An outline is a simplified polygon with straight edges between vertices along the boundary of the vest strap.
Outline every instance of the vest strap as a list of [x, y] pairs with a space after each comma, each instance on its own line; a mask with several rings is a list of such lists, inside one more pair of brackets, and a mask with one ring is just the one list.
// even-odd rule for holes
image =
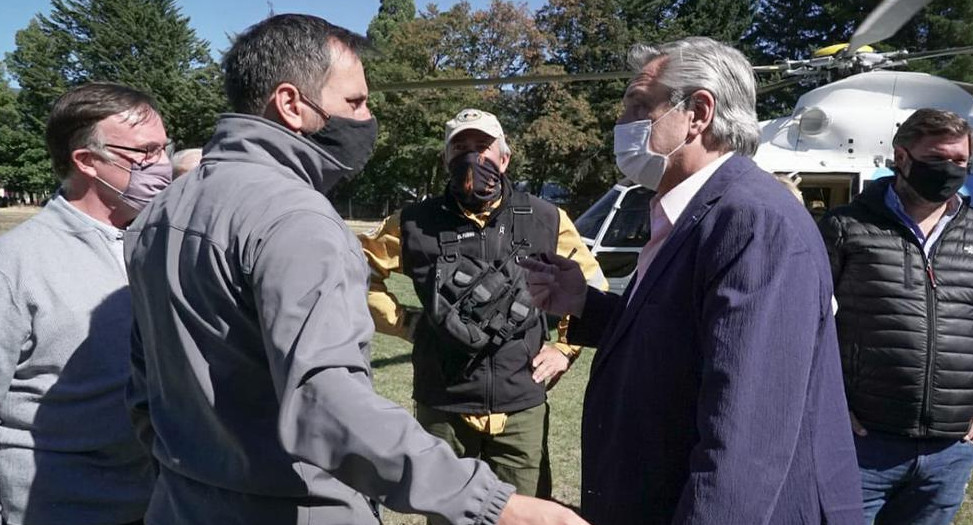
[[[514, 250], [528, 250], [531, 246], [530, 240], [531, 222], [533, 219], [533, 209], [530, 205], [529, 195], [521, 192], [513, 192], [511, 195], [511, 211], [513, 215], [511, 238], [511, 245]], [[526, 253], [522, 255], [518, 252], [516, 259], [518, 263], [526, 257]]]

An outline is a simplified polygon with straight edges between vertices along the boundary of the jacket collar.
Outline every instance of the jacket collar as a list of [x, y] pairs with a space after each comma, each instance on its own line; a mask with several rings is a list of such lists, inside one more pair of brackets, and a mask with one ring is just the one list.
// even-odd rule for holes
[[[908, 230], [899, 217], [885, 204], [885, 196], [889, 186], [893, 184], [895, 180], [895, 176], [888, 176], [877, 179], [870, 184], [853, 200], [853, 204], [859, 205], [865, 208], [870, 212], [885, 218], [903, 229]], [[970, 203], [970, 197], [961, 196], [960, 207], [952, 222], [963, 219], [965, 216]]]
[[44, 208], [46, 213], [38, 215], [38, 220], [53, 228], [63, 231], [75, 233], [90, 232], [96, 232], [109, 240], [120, 240], [123, 231], [111, 225], [100, 222], [77, 208], [68, 201], [59, 189]]
[[628, 295], [634, 294], [622, 313], [622, 318], [609, 336], [605, 344], [600, 344], [594, 368], [600, 363], [616, 344], [618, 340], [635, 318], [643, 303], [651, 295], [651, 291], [667, 270], [681, 247], [702, 219], [738, 179], [745, 173], [758, 169], [750, 158], [735, 154], [724, 163], [700, 189], [690, 201], [685, 210], [673, 226], [673, 230], [655, 258], [637, 288], [628, 290], [622, 300], [627, 300]]
[[888, 176], [877, 179], [870, 184], [854, 199], [854, 203], [861, 205], [873, 213], [897, 222], [899, 221], [892, 210], [891, 211], [885, 203], [885, 196], [889, 187], [895, 180], [895, 176]]
[[312, 141], [276, 123], [258, 116], [242, 114], [223, 114], [217, 124], [213, 137], [204, 149], [203, 163], [218, 161], [264, 164], [273, 169], [267, 173], [280, 173], [282, 167], [286, 176], [303, 181], [324, 195], [349, 173], [332, 155]]

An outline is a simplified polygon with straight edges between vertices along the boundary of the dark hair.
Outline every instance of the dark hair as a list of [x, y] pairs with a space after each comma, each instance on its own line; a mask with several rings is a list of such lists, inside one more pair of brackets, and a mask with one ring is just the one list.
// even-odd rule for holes
[[74, 150], [96, 144], [99, 140], [96, 136], [96, 125], [105, 118], [128, 111], [135, 111], [135, 123], [140, 123], [159, 113], [156, 103], [151, 96], [127, 86], [111, 83], [99, 82], [85, 84], [67, 92], [57, 99], [48, 118], [46, 129], [46, 145], [52, 161], [53, 169], [59, 178], [66, 179], [71, 173], [71, 155]]
[[295, 14], [284, 14], [270, 17], [250, 27], [236, 37], [231, 48], [223, 58], [222, 64], [225, 75], [225, 91], [231, 107], [235, 112], [258, 115], [262, 114], [272, 93], [281, 83], [288, 82], [294, 84], [303, 93], [318, 93], [326, 82], [332, 61], [332, 47], [336, 42], [358, 55], [370, 48], [368, 40], [362, 36], [314, 16]]
[[893, 146], [911, 147], [916, 141], [926, 136], [971, 137], [971, 128], [967, 120], [953, 112], [929, 108], [923, 108], [914, 112], [898, 129], [893, 139]]

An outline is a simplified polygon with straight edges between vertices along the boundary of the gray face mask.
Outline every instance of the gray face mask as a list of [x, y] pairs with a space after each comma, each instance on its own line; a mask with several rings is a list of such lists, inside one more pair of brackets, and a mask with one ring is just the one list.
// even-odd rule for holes
[[149, 202], [172, 182], [172, 165], [169, 161], [160, 162], [144, 167], [134, 163], [130, 167], [130, 182], [124, 191], [118, 189], [99, 177], [95, 177], [106, 186], [116, 192], [123, 203], [138, 212], [145, 208]]

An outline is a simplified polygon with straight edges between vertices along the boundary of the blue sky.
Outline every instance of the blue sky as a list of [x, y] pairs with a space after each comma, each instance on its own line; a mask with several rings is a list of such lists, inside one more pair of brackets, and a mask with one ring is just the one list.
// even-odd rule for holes
[[[201, 38], [208, 40], [214, 53], [227, 49], [229, 45], [225, 35], [238, 32], [267, 16], [269, 10], [267, 0], [178, 0], [182, 13], [190, 18], [190, 24]], [[380, 0], [271, 0], [276, 13], [296, 12], [312, 14], [322, 17], [333, 23], [364, 33], [370, 20], [377, 14]], [[52, 6], [48, 0], [0, 0], [0, 58], [15, 48], [14, 37], [16, 31], [25, 27], [33, 16], [38, 13], [48, 14]], [[415, 2], [419, 9], [432, 2], [445, 9], [458, 2], [454, 0], [420, 0]], [[527, 5], [534, 11], [545, 4], [546, 0], [526, 0]], [[484, 8], [490, 4], [489, 0], [470, 0], [474, 8]]]

